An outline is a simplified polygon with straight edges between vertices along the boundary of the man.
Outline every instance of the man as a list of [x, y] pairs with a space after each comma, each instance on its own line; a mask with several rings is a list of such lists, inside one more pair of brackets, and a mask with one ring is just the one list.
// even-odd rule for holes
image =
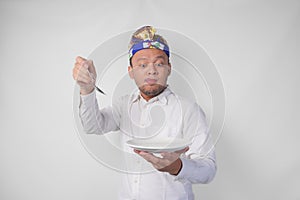
[[[132, 157], [128, 158], [126, 164], [139, 173], [132, 173], [124, 174], [123, 185], [119, 195], [120, 199], [158, 200], [162, 199], [173, 200], [186, 200], [194, 199], [192, 188], [192, 183], [208, 183], [213, 179], [216, 172], [215, 154], [209, 139], [209, 135], [204, 113], [197, 104], [176, 95], [166, 83], [171, 71], [172, 66], [169, 60], [170, 53], [167, 41], [161, 36], [156, 34], [156, 30], [150, 26], [144, 26], [137, 30], [132, 36], [129, 46], [129, 58], [128, 75], [134, 80], [138, 90], [131, 94], [121, 98], [110, 107], [99, 109], [94, 88], [96, 77], [96, 71], [93, 62], [77, 56], [73, 71], [73, 77], [80, 86], [81, 101], [80, 106], [80, 116], [84, 130], [88, 133], [102, 134], [112, 131], [120, 131], [124, 151], [129, 152], [130, 148], [124, 143], [133, 138], [185, 138], [191, 141], [190, 146], [174, 152], [163, 152], [159, 155], [136, 149], [132, 153]], [[154, 170], [146, 172], [142, 170], [145, 166]]]

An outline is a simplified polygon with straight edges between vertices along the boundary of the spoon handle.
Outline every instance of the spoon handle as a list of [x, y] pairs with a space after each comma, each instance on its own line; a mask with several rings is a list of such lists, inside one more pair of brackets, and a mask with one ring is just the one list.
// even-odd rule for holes
[[[105, 95], [106, 95], [99, 87], [94, 84], [95, 89], [99, 92]], [[89, 71], [88, 69], [87, 71], [89, 75], [95, 84], [95, 80], [96, 81], [94, 77]]]
[[102, 93], [102, 94], [106, 95], [100, 88], [95, 85], [94, 86], [98, 92]]

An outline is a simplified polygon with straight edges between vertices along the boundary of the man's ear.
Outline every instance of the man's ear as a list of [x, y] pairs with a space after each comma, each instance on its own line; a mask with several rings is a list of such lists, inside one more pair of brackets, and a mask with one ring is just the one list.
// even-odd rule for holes
[[132, 66], [128, 66], [128, 73], [130, 78], [133, 79], [133, 70]]
[[168, 66], [169, 66], [168, 71], [168, 77], [171, 73], [171, 63], [169, 63]]

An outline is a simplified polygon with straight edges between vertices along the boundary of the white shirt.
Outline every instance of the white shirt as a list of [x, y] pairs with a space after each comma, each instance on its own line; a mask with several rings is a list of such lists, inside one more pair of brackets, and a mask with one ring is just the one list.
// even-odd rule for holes
[[[95, 91], [88, 95], [81, 96], [80, 112], [80, 116], [83, 128], [88, 133], [101, 134], [113, 131], [120, 131], [122, 148], [126, 153], [126, 157], [124, 163], [129, 173], [124, 173], [121, 190], [119, 196], [120, 200], [177, 200], [194, 200], [192, 188], [192, 183], [209, 183], [213, 178], [216, 172], [215, 153], [211, 144], [207, 126], [204, 114], [200, 106], [174, 94], [168, 87], [159, 95], [146, 102], [140, 95], [138, 91], [130, 95], [127, 95], [115, 101], [111, 107], [99, 109], [95, 93]], [[155, 137], [175, 137], [191, 139], [192, 143], [189, 149], [185, 154], [181, 156], [182, 164], [182, 168], [177, 176], [171, 175], [165, 172], [160, 172], [152, 167], [152, 165], [133, 152], [133, 150], [124, 143], [134, 137], [150, 138]]]

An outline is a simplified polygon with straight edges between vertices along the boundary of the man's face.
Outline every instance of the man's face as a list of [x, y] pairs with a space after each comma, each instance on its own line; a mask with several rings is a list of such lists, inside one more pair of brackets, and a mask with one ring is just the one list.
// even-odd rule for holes
[[170, 74], [171, 70], [171, 66], [168, 62], [168, 56], [162, 50], [156, 49], [143, 49], [134, 54], [132, 58], [132, 66], [128, 66], [128, 72], [131, 79], [133, 79], [140, 90], [144, 98], [149, 99], [156, 96], [164, 90], [167, 84], [167, 79]]

